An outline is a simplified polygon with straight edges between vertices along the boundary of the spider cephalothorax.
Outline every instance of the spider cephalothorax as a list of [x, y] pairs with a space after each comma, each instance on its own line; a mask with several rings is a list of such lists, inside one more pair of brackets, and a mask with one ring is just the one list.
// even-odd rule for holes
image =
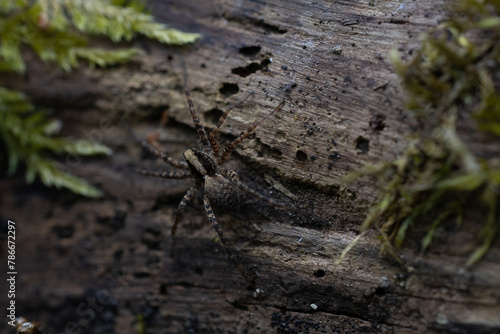
[[[256, 121], [245, 131], [227, 145], [221, 153], [219, 143], [215, 137], [227, 116], [234, 106], [227, 108], [219, 119], [213, 130], [208, 136], [195, 111], [193, 103], [188, 90], [185, 87], [185, 93], [195, 128], [198, 133], [201, 143], [201, 149], [189, 148], [183, 153], [184, 161], [174, 159], [167, 154], [158, 150], [143, 140], [139, 140], [146, 149], [172, 166], [184, 170], [176, 172], [172, 171], [162, 172], [139, 171], [141, 174], [170, 179], [194, 178], [195, 185], [190, 187], [179, 204], [171, 233], [175, 235], [178, 224], [182, 218], [182, 211], [192, 199], [198, 190], [202, 189], [205, 213], [218, 234], [219, 238], [232, 262], [249, 283], [252, 284], [238, 264], [230, 249], [227, 245], [221, 229], [213, 212], [212, 205], [230, 211], [235, 211], [239, 209], [240, 200], [238, 188], [242, 188], [262, 198], [266, 198], [256, 193], [240, 182], [237, 172], [220, 167], [229, 157], [236, 146], [245, 138], [262, 122], [282, 106], [284, 101], [279, 104], [274, 110], [262, 118]], [[240, 104], [242, 104], [250, 94]]]
[[211, 203], [217, 207], [230, 211], [238, 211], [240, 203], [239, 201], [238, 180], [238, 175], [233, 171], [222, 169], [219, 171], [216, 164], [209, 154], [204, 153], [196, 148], [190, 148], [184, 152], [184, 158], [196, 183], [204, 187], [204, 191]]

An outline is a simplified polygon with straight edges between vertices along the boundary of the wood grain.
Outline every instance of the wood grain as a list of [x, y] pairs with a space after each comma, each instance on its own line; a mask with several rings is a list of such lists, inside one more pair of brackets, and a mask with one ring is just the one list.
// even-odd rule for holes
[[[495, 333], [500, 332], [500, 248], [497, 240], [486, 259], [469, 270], [463, 265], [475, 246], [475, 216], [467, 217], [462, 229], [439, 230], [436, 244], [425, 255], [418, 252], [422, 229], [412, 230], [408, 243], [399, 251], [404, 266], [380, 254], [376, 231], [368, 233], [340, 265], [333, 264], [347, 244], [358, 235], [358, 228], [375, 193], [372, 179], [343, 184], [340, 177], [368, 162], [394, 159], [405, 146], [406, 138], [416, 124], [404, 107], [405, 96], [388, 58], [388, 50], [397, 49], [406, 60], [419, 45], [418, 35], [441, 21], [452, 1], [336, 1], [332, 2], [223, 0], [210, 2], [176, 1], [150, 1], [155, 18], [181, 30], [203, 33], [203, 39], [190, 47], [173, 48], [140, 39], [133, 43], [147, 53], [124, 67], [92, 71], [84, 69], [65, 75], [33, 60], [26, 77], [2, 76], [2, 81], [33, 96], [38, 104], [51, 107], [64, 122], [64, 134], [102, 142], [114, 149], [113, 157], [85, 159], [76, 164], [61, 156], [61, 165], [103, 189], [106, 195], [101, 200], [89, 200], [39, 185], [24, 185], [22, 175], [2, 180], [0, 211], [18, 225], [18, 314], [43, 323], [46, 333], [138, 333], [142, 322], [147, 333]], [[197, 200], [186, 213], [174, 245], [170, 233], [176, 206], [191, 184], [189, 180], [160, 180], [135, 174], [134, 169], [164, 171], [170, 167], [147, 154], [115, 121], [121, 117], [143, 139], [154, 133], [173, 156], [180, 158], [185, 148], [197, 145], [197, 138], [182, 90], [183, 62], [188, 71], [188, 86], [203, 124], [210, 127], [226, 107], [243, 99], [252, 90], [255, 94], [244, 105], [232, 111], [221, 130], [222, 142], [229, 142], [257, 118], [264, 116], [284, 99], [286, 105], [238, 146], [226, 167], [235, 169], [248, 186], [297, 210], [293, 212], [276, 209], [247, 194], [240, 213], [215, 213], [242, 267], [255, 278], [257, 290], [251, 290], [226, 256]]]

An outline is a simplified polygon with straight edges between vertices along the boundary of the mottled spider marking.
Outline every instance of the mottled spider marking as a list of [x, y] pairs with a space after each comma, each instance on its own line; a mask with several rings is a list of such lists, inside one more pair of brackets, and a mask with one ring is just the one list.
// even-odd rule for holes
[[161, 172], [155, 172], [143, 170], [136, 171], [140, 174], [150, 176], [163, 178], [170, 179], [184, 179], [189, 178], [192, 176], [190, 172], [175, 172], [171, 171]]
[[182, 216], [182, 212], [187, 205], [191, 201], [195, 194], [198, 189], [198, 187], [194, 186], [190, 187], [188, 191], [186, 192], [178, 206], [174, 222], [174, 225], [172, 226], [171, 233], [172, 237], [174, 237], [179, 223], [182, 219], [183, 215]]
[[224, 175], [233, 183], [238, 184], [239, 182], [239, 175], [233, 170], [228, 169], [224, 168], [219, 168], [220, 172]]
[[205, 193], [213, 204], [218, 208], [221, 208], [227, 211], [234, 212], [238, 212], [240, 208], [240, 197], [237, 185], [232, 182], [221, 174], [215, 174], [214, 176], [205, 178], [205, 183], [204, 185]]
[[220, 147], [218, 142], [215, 138], [216, 134], [218, 133], [220, 128], [227, 117], [230, 111], [236, 107], [237, 107], [245, 102], [250, 96], [254, 94], [255, 93], [251, 92], [241, 101], [234, 105], [228, 107], [223, 113], [216, 124], [214, 128], [211, 132], [208, 137], [208, 139], [212, 147], [215, 156], [218, 156]]
[[207, 135], [196, 113], [192, 99], [189, 92], [187, 88], [185, 86], [185, 94], [190, 112], [195, 128], [197, 131], [203, 146], [208, 146], [209, 143]]

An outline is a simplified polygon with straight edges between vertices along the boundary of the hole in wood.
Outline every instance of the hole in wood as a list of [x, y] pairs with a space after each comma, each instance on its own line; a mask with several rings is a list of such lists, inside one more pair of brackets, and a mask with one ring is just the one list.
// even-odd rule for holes
[[368, 154], [369, 150], [369, 140], [360, 136], [355, 140], [356, 149], [360, 150], [362, 154]]
[[297, 159], [302, 162], [306, 161], [308, 157], [306, 153], [304, 151], [300, 150], [298, 152], [297, 150], [296, 157]]
[[244, 46], [246, 47], [242, 47], [239, 49], [239, 53], [247, 57], [253, 57], [257, 55], [260, 52], [261, 48], [260, 46]]
[[378, 114], [373, 116], [369, 123], [370, 127], [375, 131], [380, 131], [384, 129], [385, 127], [385, 122], [384, 122], [386, 118], [384, 115]]
[[223, 111], [217, 108], [214, 108], [204, 113], [204, 117], [205, 116], [207, 120], [210, 120], [210, 122], [215, 124], [223, 114]]
[[315, 272], [314, 272], [313, 276], [320, 278], [325, 276], [325, 271], [323, 269], [319, 269]]
[[253, 62], [248, 65], [244, 67], [238, 67], [233, 69], [231, 73], [236, 74], [242, 77], [246, 77], [260, 70], [262, 67], [259, 63]]
[[229, 83], [224, 83], [219, 90], [220, 93], [226, 97], [226, 98], [239, 92], [239, 88], [237, 84]]

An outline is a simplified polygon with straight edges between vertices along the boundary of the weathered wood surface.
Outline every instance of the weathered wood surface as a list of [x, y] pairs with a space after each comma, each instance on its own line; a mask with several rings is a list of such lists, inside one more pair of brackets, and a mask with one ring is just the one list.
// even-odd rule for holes
[[[351, 185], [339, 184], [339, 177], [367, 162], [391, 159], [403, 148], [413, 122], [404, 109], [404, 93], [389, 63], [387, 52], [394, 47], [407, 59], [418, 45], [418, 35], [439, 22], [450, 2], [418, 1], [342, 1], [312, 3], [308, 1], [243, 1], [152, 1], [154, 16], [174, 27], [204, 34], [203, 40], [188, 48], [170, 48], [146, 41], [136, 42], [148, 53], [130, 65], [114, 69], [61, 74], [33, 61], [26, 78], [2, 76], [2, 80], [35, 96], [38, 103], [52, 107], [65, 123], [64, 133], [104, 142], [115, 150], [113, 157], [85, 159], [76, 163], [62, 156], [61, 164], [104, 190], [105, 198], [90, 200], [37, 185], [23, 185], [22, 175], [1, 181], [2, 225], [7, 217], [17, 222], [18, 277], [16, 298], [18, 314], [43, 323], [47, 333], [134, 333], [143, 322], [146, 333], [494, 333], [500, 332], [500, 248], [497, 240], [487, 258], [469, 271], [463, 266], [473, 247], [474, 217], [459, 231], [442, 230], [428, 254], [418, 254], [419, 231], [412, 231], [411, 240], [401, 252], [404, 267], [379, 254], [376, 233], [366, 235], [339, 266], [333, 265], [343, 249], [356, 235], [374, 188], [368, 179]], [[245, 271], [255, 278], [257, 291], [251, 290], [227, 258], [197, 201], [187, 211], [173, 246], [170, 234], [175, 208], [191, 182], [154, 179], [134, 174], [135, 169], [165, 170], [169, 167], [146, 154], [125, 131], [108, 123], [120, 116], [142, 137], [158, 132], [160, 142], [176, 157], [181, 157], [184, 149], [198, 143], [182, 90], [182, 62], [186, 63], [190, 90], [203, 123], [210, 126], [224, 108], [254, 91], [255, 95], [231, 113], [222, 131], [225, 142], [235, 137], [256, 118], [264, 116], [284, 98], [286, 105], [242, 143], [228, 163], [249, 186], [304, 213], [300, 214], [278, 210], [248, 195], [239, 214], [216, 213], [227, 238]], [[169, 117], [164, 127], [159, 123], [163, 113]], [[379, 127], [373, 122], [385, 118]]]

